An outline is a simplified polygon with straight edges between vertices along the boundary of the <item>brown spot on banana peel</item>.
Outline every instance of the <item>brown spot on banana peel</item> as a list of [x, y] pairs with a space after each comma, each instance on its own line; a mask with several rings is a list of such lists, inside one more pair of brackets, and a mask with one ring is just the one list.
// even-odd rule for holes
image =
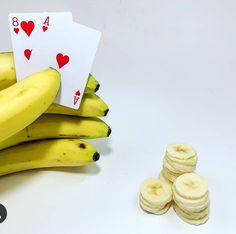
[[84, 149], [86, 149], [86, 145], [84, 143], [80, 143], [78, 144], [79, 148]]
[[20, 96], [29, 91], [27, 89], [23, 89], [19, 91], [16, 95], [16, 97]]
[[27, 138], [30, 138], [29, 131], [28, 127], [26, 127], [26, 132]]

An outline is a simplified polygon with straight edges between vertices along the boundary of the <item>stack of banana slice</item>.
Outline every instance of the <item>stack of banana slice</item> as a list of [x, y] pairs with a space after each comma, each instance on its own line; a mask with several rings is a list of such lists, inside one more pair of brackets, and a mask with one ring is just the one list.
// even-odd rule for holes
[[158, 215], [163, 214], [167, 212], [171, 205], [172, 197], [172, 192], [170, 187], [168, 186], [162, 181], [158, 179], [148, 179], [143, 182], [141, 186], [139, 199], [140, 203], [140, 207], [145, 211], [149, 213], [156, 214]]
[[181, 219], [190, 224], [197, 225], [203, 224], [209, 219], [209, 208], [210, 204], [209, 200], [208, 187], [206, 181], [201, 177], [192, 172], [196, 169], [197, 157], [196, 151], [190, 146], [184, 143], [175, 143], [167, 146], [167, 148], [163, 162], [163, 169], [159, 175], [159, 179], [149, 179], [143, 182], [140, 192], [139, 201], [141, 208], [149, 213], [158, 214], [163, 214], [168, 211], [172, 203], [175, 211]]
[[38, 73], [32, 75], [17, 83], [14, 65], [13, 53], [8, 53], [0, 53], [0, 91], [0, 122], [0, 176], [11, 173], [35, 168], [52, 167], [77, 166], [86, 164], [99, 160], [99, 154], [93, 146], [89, 143], [80, 139], [89, 139], [107, 137], [111, 134], [111, 129], [104, 121], [99, 118], [107, 115], [109, 109], [106, 103], [98, 96], [94, 93], [99, 89], [99, 82], [90, 74], [81, 103], [80, 108], [76, 110], [53, 103], [60, 86], [60, 74], [55, 70], [50, 68]]
[[175, 181], [172, 188], [173, 192], [174, 206], [173, 204], [174, 209], [178, 216], [186, 222], [196, 225], [204, 224], [208, 220], [209, 216], [209, 204], [208, 187], [206, 182], [203, 178], [198, 175], [194, 173], [187, 173], [178, 177]]
[[174, 143], [176, 144], [172, 144], [168, 145], [163, 161], [163, 168], [160, 174], [160, 178], [163, 177], [168, 181], [172, 183], [174, 182], [176, 178], [185, 173], [193, 172], [195, 170], [197, 161], [197, 155], [194, 149], [190, 146], [186, 144], [182, 143]]

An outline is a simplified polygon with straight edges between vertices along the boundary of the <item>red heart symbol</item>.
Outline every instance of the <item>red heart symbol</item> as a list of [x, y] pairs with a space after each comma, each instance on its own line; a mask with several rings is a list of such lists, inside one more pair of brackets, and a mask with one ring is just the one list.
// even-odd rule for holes
[[27, 21], [29, 22], [23, 21], [22, 21], [20, 25], [21, 25], [21, 27], [25, 33], [29, 36], [30, 36], [33, 31], [33, 30], [35, 26], [34, 22], [32, 21]]
[[68, 63], [70, 59], [69, 56], [61, 54], [60, 52], [58, 55], [57, 53], [56, 59], [60, 70], [60, 68], [61, 68]]
[[19, 31], [19, 28], [14, 28], [14, 31], [17, 35]]
[[29, 61], [32, 53], [32, 50], [26, 49], [24, 52], [25, 57], [26, 57]]
[[43, 26], [42, 28], [43, 32], [47, 31], [48, 29], [48, 27], [47, 26]]
[[74, 98], [74, 105], [76, 105], [76, 103], [77, 103], [79, 99], [81, 94], [80, 91], [81, 90], [77, 90], [75, 93]]
[[80, 90], [76, 91], [75, 94], [76, 96], [80, 96], [81, 95]]

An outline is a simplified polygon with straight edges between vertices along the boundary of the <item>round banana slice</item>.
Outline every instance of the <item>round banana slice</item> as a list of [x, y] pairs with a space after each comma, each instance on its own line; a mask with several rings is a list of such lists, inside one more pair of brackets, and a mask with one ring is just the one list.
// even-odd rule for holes
[[192, 213], [188, 212], [187, 212], [179, 207], [177, 204], [174, 204], [173, 206], [176, 211], [183, 217], [188, 218], [186, 219], [198, 220], [206, 216], [209, 212], [209, 207], [206, 207], [203, 211], [199, 212]]
[[202, 218], [203, 219], [196, 220], [188, 219], [184, 217], [180, 216], [176, 211], [176, 213], [183, 221], [192, 225], [196, 225], [196, 226], [205, 224], [207, 222], [209, 218], [209, 214]]
[[174, 201], [182, 206], [187, 207], [197, 207], [207, 205], [205, 204], [209, 201], [209, 197], [208, 193], [204, 196], [198, 199], [188, 199], [181, 196], [177, 193], [176, 189], [174, 184], [173, 183], [172, 189], [173, 193], [173, 197]]
[[170, 181], [173, 183], [176, 179], [177, 177], [174, 176], [170, 174], [165, 170], [163, 170], [163, 173], [164, 177], [165, 177]]
[[173, 182], [177, 179], [175, 178], [178, 178], [181, 174], [174, 173], [170, 171], [165, 167], [163, 167], [162, 172], [164, 176], [165, 177], [172, 182]]
[[173, 176], [177, 177], [181, 175], [181, 173], [176, 173], [170, 170], [163, 165], [163, 170], [166, 171]]
[[159, 179], [163, 181], [165, 183], [171, 188], [173, 183], [164, 176], [162, 171], [164, 170], [162, 170], [159, 175]]
[[140, 207], [146, 212], [154, 214], [159, 215], [166, 213], [169, 209], [171, 205], [171, 202], [168, 203], [160, 210], [161, 209], [157, 209], [151, 208], [147, 206], [140, 201]]
[[210, 202], [208, 201], [204, 204], [203, 204], [196, 206], [187, 206], [180, 203], [174, 199], [174, 201], [179, 208], [183, 210], [187, 213], [197, 213], [201, 212], [207, 208], [208, 206], [209, 208]]
[[170, 155], [166, 152], [165, 157], [169, 159], [170, 162], [171, 160], [171, 162], [183, 165], [190, 166], [195, 166], [197, 162], [197, 155], [194, 156], [190, 158], [186, 159], [181, 159], [175, 158]]
[[181, 171], [176, 168], [171, 165], [173, 164], [170, 164], [166, 158], [167, 157], [164, 157], [163, 162], [163, 166], [166, 168], [170, 171], [174, 173], [179, 173], [177, 174], [183, 173]]
[[204, 179], [200, 176], [194, 173], [187, 173], [180, 176], [176, 179], [174, 183], [176, 191], [179, 195], [185, 198], [190, 199], [198, 199], [205, 196], [207, 194], [208, 188], [207, 184]]
[[154, 209], [161, 210], [165, 207], [167, 203], [165, 203], [161, 205], [158, 206], [151, 203], [144, 199], [142, 195], [140, 193], [139, 199], [142, 204], [150, 208], [150, 209]]
[[180, 163], [170, 162], [172, 161], [167, 158], [169, 157], [164, 157], [163, 161], [163, 165], [171, 171], [175, 173], [179, 173], [180, 174], [192, 172], [195, 170], [196, 166], [196, 164], [192, 166], [191, 164], [191, 166], [187, 165], [184, 165]]
[[188, 219], [181, 216], [177, 213], [177, 214], [183, 221], [192, 225], [196, 225], [196, 226], [205, 224], [208, 220], [209, 218], [209, 214], [202, 218], [203, 219], [196, 220]]
[[163, 182], [162, 180], [158, 179], [148, 179], [144, 181], [141, 186], [140, 191], [141, 194], [144, 199], [152, 204], [157, 205], [155, 206], [160, 206], [169, 202], [172, 200], [172, 189]]
[[169, 144], [166, 151], [171, 157], [179, 159], [183, 159], [185, 160], [190, 158], [196, 156], [196, 151], [190, 146], [184, 143], [176, 143], [172, 144]]
[[206, 223], [206, 222], [209, 218], [209, 212], [203, 217], [199, 219], [192, 219], [186, 218], [180, 214], [178, 208], [176, 209], [177, 206], [174, 206], [174, 209], [177, 215], [184, 221], [190, 224], [195, 225], [200, 225]]

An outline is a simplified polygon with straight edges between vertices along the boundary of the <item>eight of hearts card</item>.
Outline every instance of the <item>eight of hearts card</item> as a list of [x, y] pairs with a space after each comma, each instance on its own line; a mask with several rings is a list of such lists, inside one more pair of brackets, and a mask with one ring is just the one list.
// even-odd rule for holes
[[72, 14], [67, 12], [53, 13], [43, 12], [45, 13], [25, 13], [21, 14], [17, 13], [13, 13], [9, 15], [9, 19], [12, 42], [13, 48], [17, 79], [18, 81], [34, 73], [50, 67], [57, 69], [61, 74], [61, 89], [56, 98], [55, 102], [78, 110], [80, 103], [91, 67], [93, 62], [100, 39], [101, 33], [98, 31], [72, 21]]

